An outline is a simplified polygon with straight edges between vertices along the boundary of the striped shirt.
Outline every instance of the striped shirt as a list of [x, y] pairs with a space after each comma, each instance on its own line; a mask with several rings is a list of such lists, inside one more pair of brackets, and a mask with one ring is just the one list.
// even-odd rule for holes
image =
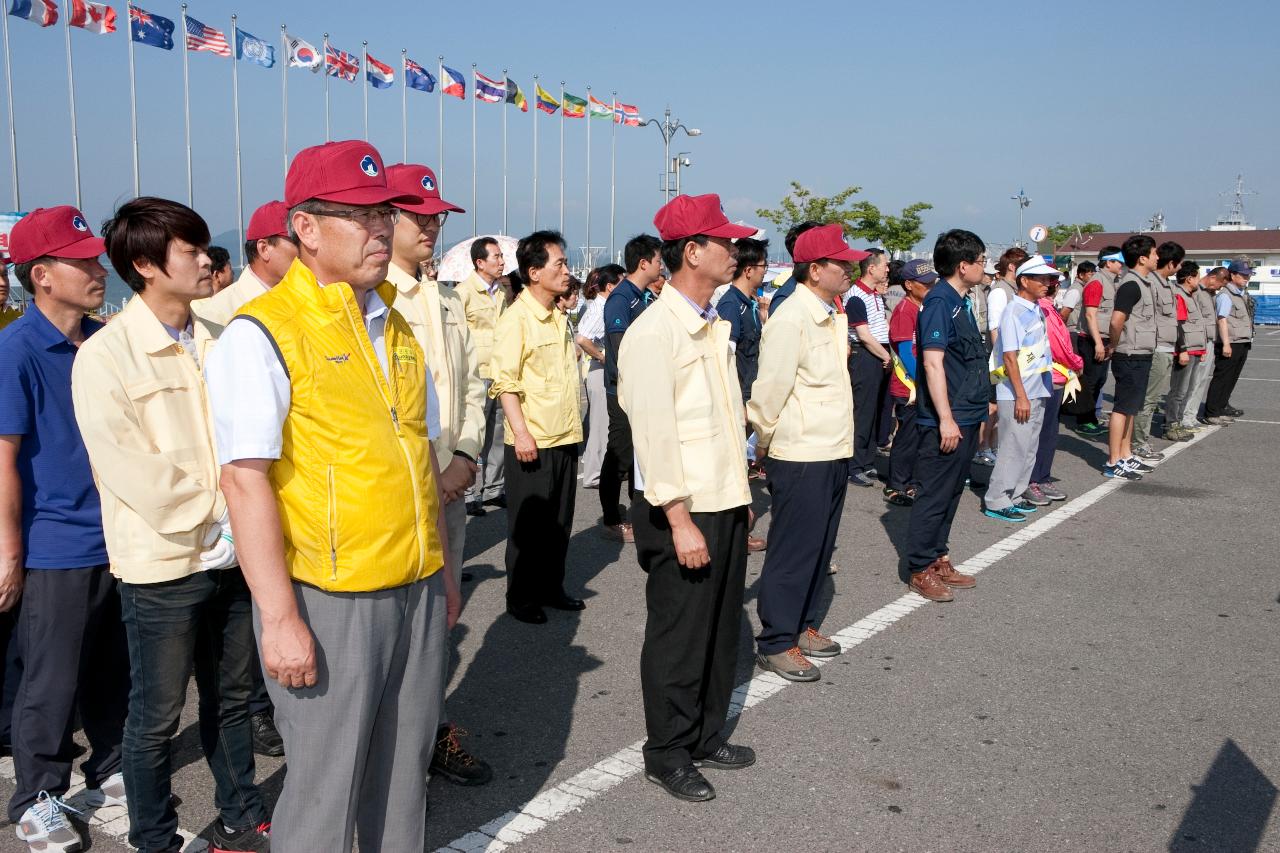
[[849, 292], [849, 297], [846, 307], [851, 340], [855, 337], [854, 330], [858, 325], [867, 325], [871, 334], [877, 342], [887, 345], [889, 341], [889, 334], [885, 303], [882, 297], [873, 289], [866, 287], [860, 279]]

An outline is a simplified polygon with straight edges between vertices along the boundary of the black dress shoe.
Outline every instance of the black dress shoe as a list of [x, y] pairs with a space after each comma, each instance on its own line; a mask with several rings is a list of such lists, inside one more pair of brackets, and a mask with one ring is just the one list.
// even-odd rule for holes
[[661, 787], [674, 797], [689, 802], [703, 802], [715, 799], [715, 790], [692, 763], [660, 776], [648, 771], [645, 772], [645, 778]]
[[496, 497], [484, 500], [485, 505], [503, 509], [507, 508], [508, 504], [505, 495], [498, 495]]
[[560, 595], [543, 601], [543, 606], [558, 610], [567, 611], [581, 611], [585, 609], [585, 601], [562, 594]]
[[519, 621], [530, 624], [543, 624], [547, 622], [547, 617], [544, 610], [539, 605], [508, 605], [507, 612], [514, 618]]
[[274, 723], [271, 713], [266, 711], [261, 711], [251, 715], [250, 725], [252, 738], [253, 751], [258, 754], [273, 757], [280, 757], [284, 755], [284, 747], [283, 740]]
[[474, 517], [480, 517], [485, 515], [486, 511], [480, 501], [470, 501], [465, 504], [466, 510], [466, 515]]
[[742, 769], [753, 765], [757, 757], [751, 748], [743, 746], [725, 743], [711, 754], [694, 760], [694, 767], [727, 770]]
[[1228, 405], [1224, 410], [1224, 413], [1231, 417], [1239, 418], [1244, 416], [1245, 412], [1237, 408]]

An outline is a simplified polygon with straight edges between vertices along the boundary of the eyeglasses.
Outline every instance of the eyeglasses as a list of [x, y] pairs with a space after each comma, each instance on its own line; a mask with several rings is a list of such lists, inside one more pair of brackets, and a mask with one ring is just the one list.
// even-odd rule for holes
[[395, 225], [400, 215], [400, 210], [393, 207], [381, 207], [377, 208], [361, 207], [352, 209], [322, 209], [309, 211], [314, 215], [349, 220], [366, 229], [379, 224]]
[[448, 218], [449, 212], [445, 211], [430, 215], [408, 212], [406, 210], [407, 217], [421, 228], [427, 228], [433, 226], [441, 228]]

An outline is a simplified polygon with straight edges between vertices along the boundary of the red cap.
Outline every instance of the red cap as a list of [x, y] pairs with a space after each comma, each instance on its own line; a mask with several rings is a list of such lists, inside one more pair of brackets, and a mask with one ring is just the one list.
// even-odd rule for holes
[[9, 253], [12, 262], [16, 264], [26, 263], [42, 256], [75, 259], [96, 258], [105, 252], [105, 244], [103, 240], [95, 236], [80, 211], [72, 206], [65, 205], [51, 208], [40, 208], [32, 211], [13, 226], [9, 240]]
[[286, 218], [287, 219], [288, 207], [281, 200], [273, 200], [257, 208], [251, 216], [245, 236], [246, 241], [252, 241], [274, 237], [288, 237]]
[[435, 172], [424, 165], [410, 164], [398, 164], [387, 167], [387, 182], [389, 188], [421, 196], [421, 202], [416, 204], [395, 202], [395, 206], [412, 213], [431, 215], [447, 211], [466, 213], [466, 210], [440, 198]]
[[653, 220], [662, 240], [671, 241], [697, 235], [735, 239], [753, 237], [758, 229], [731, 223], [724, 214], [719, 197], [716, 193], [697, 196], [678, 195], [659, 210]]
[[355, 140], [328, 143], [304, 149], [297, 154], [291, 164], [286, 178], [285, 203], [290, 208], [311, 199], [354, 205], [367, 206], [390, 202], [417, 203], [421, 201], [421, 192], [407, 193], [388, 188], [383, 162], [377, 150], [367, 142]]
[[850, 248], [845, 241], [840, 224], [833, 223], [812, 228], [799, 236], [794, 245], [792, 256], [795, 263], [808, 263], [824, 260], [859, 262], [869, 257], [871, 253]]

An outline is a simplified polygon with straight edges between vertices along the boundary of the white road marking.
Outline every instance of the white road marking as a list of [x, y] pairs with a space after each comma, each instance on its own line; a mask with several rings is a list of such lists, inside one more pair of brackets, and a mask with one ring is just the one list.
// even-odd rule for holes
[[1269, 425], [1280, 425], [1280, 421], [1259, 420], [1241, 419], [1236, 419], [1235, 422], [1238, 423], [1264, 424]]
[[1280, 359], [1274, 358], [1252, 358], [1248, 360], [1252, 362], [1255, 361], [1266, 361], [1270, 362], [1275, 361], [1280, 361]]
[[[437, 849], [436, 853], [496, 853], [524, 841], [548, 825], [580, 809], [587, 803], [643, 771], [642, 739], [627, 746], [589, 768], [539, 794], [518, 810], [510, 811]], [[1126, 485], [1126, 480], [1110, 479], [985, 549], [955, 568], [967, 574], [977, 574], [1097, 503], [1108, 495]], [[911, 592], [871, 613], [831, 637], [847, 650], [864, 642], [927, 603], [926, 599]], [[789, 687], [791, 683], [772, 673], [762, 673], [737, 687], [732, 697], [729, 714], [731, 718]], [[1166, 450], [1163, 463], [1220, 428], [1208, 427], [1186, 442], [1177, 443]], [[812, 659], [813, 664], [820, 667], [836, 659]]]
[[1240, 377], [1240, 380], [1245, 381], [1259, 381], [1276, 382], [1280, 382], [1280, 379], [1269, 378], [1247, 377]]

